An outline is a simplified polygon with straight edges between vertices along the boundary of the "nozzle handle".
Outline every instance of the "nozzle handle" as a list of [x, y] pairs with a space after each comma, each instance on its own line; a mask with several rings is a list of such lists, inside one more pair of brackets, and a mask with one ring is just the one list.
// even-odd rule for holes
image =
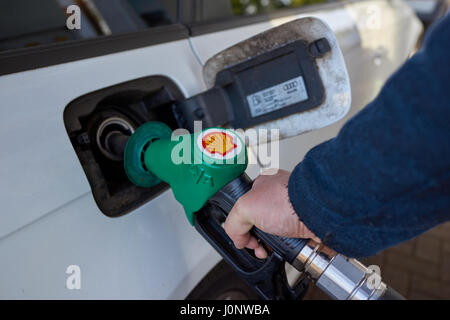
[[[282, 237], [266, 233], [255, 227], [250, 231], [255, 237], [261, 240], [265, 244], [280, 255], [286, 261], [291, 265], [308, 241], [307, 239], [293, 238]], [[210, 201], [221, 207], [226, 215], [230, 212], [237, 200], [243, 195], [251, 189], [253, 181], [244, 172], [243, 174], [226, 185], [210, 199]]]
[[[300, 271], [304, 272], [326, 293], [331, 297], [335, 299], [376, 300], [402, 300], [404, 298], [394, 290], [382, 282], [376, 287], [370, 287], [366, 284], [371, 274], [365, 266], [353, 259], [349, 259], [341, 255], [331, 251], [331, 254], [325, 251], [323, 246], [307, 239], [289, 238], [272, 235], [264, 232], [256, 228], [252, 228], [251, 233], [262, 241], [286, 261]], [[210, 200], [223, 209], [225, 216], [230, 212], [235, 202], [248, 191], [251, 189], [252, 181], [245, 173], [232, 181], [224, 187]]]

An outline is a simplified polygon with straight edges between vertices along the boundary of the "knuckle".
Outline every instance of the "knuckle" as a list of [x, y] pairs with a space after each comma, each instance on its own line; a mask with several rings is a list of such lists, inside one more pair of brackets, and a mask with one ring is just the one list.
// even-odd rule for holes
[[253, 185], [258, 184], [262, 182], [266, 179], [267, 179], [267, 176], [263, 174], [260, 175], [254, 179]]
[[233, 240], [233, 242], [236, 248], [241, 249], [244, 247], [243, 242], [244, 241], [238, 240]]
[[247, 244], [248, 242], [248, 238], [245, 236], [241, 236], [243, 235], [239, 236], [238, 236], [233, 239], [233, 242], [236, 248], [240, 249], [244, 248]]
[[228, 219], [226, 219], [224, 225], [223, 223], [223, 227], [226, 233], [231, 237], [232, 235], [232, 230], [230, 224], [230, 220]]
[[237, 214], [241, 214], [244, 210], [245, 206], [245, 200], [243, 196], [236, 201], [233, 208], [234, 210]]

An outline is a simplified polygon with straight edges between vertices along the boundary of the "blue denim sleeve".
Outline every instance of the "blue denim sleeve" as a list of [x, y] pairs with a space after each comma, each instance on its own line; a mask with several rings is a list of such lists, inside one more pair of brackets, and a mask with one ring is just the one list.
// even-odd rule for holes
[[305, 225], [329, 246], [338, 252], [351, 257], [370, 256], [386, 248], [414, 237], [443, 222], [450, 220], [450, 13], [435, 25], [426, 37], [423, 48], [404, 64], [386, 83], [377, 98], [345, 124], [336, 138], [323, 143], [310, 150], [302, 161], [293, 171], [288, 184], [289, 196], [295, 210]]

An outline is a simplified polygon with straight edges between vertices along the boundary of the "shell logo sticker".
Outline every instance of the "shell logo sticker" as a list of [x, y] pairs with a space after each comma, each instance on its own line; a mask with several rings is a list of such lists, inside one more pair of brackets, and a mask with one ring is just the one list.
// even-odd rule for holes
[[235, 156], [239, 154], [242, 148], [241, 143], [239, 139], [235, 134], [228, 130], [216, 128], [212, 128], [214, 129], [209, 129], [202, 132], [197, 141], [198, 146], [206, 155], [215, 159], [227, 159]]
[[202, 144], [203, 148], [207, 150], [209, 153], [214, 154], [216, 153], [222, 156], [224, 156], [238, 146], [233, 142], [233, 137], [223, 132], [211, 132], [202, 138]]

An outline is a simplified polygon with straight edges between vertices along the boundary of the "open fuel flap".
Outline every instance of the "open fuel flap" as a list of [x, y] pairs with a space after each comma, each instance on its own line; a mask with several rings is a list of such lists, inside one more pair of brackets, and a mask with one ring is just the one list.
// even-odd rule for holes
[[64, 112], [64, 121], [67, 132], [91, 187], [93, 196], [100, 210], [109, 217], [115, 217], [123, 215], [140, 206], [168, 188], [167, 184], [162, 182], [150, 188], [141, 188], [131, 183], [125, 174], [123, 162], [123, 150], [128, 139], [140, 125], [149, 121], [159, 121], [165, 123], [174, 131], [178, 126], [171, 110], [175, 102], [185, 98], [177, 86], [168, 78], [161, 76], [151, 76], [122, 83], [81, 96], [68, 104]]

